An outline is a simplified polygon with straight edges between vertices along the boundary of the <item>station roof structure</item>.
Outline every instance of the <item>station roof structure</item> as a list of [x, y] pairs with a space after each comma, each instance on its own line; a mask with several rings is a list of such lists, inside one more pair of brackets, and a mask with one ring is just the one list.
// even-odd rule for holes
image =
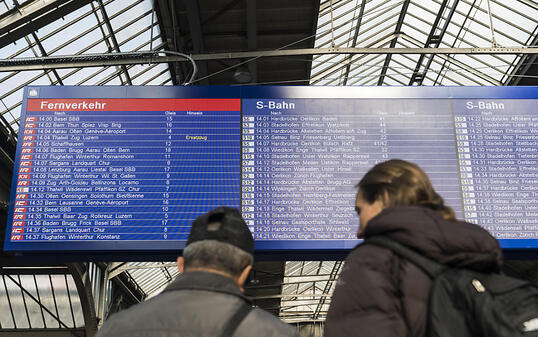
[[[190, 55], [196, 60], [198, 75], [191, 85], [283, 85], [380, 86], [423, 85], [427, 86], [536, 85], [538, 76], [537, 48], [538, 44], [538, 2], [531, 0], [435, 0], [427, 2], [416, 0], [302, 0], [291, 1], [191, 0], [176, 1], [169, 0], [0, 0], [0, 121], [7, 140], [1, 139], [3, 165], [8, 165], [19, 126], [22, 92], [25, 85], [182, 85], [191, 76], [193, 69], [178, 53]], [[82, 336], [86, 310], [69, 267], [28, 268], [2, 267], [0, 271], [0, 313], [0, 329], [68, 329], [72, 336]], [[324, 322], [336, 278], [343, 265], [341, 261], [258, 262], [245, 290], [256, 304], [293, 323]], [[143, 300], [156, 295], [178, 274], [175, 265], [169, 262], [129, 262], [125, 263], [87, 264], [96, 315], [102, 318], [116, 304], [110, 283], [120, 284], [129, 301]], [[538, 281], [536, 264], [527, 260], [508, 264], [508, 271]], [[161, 58], [147, 58], [148, 53], [154, 53]]]

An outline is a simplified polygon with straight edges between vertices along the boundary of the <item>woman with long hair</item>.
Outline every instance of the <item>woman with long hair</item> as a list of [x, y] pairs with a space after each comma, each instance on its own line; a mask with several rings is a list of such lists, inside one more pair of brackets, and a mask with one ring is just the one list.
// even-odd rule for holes
[[[376, 236], [385, 236], [443, 264], [454, 266], [462, 265], [484, 271], [499, 271], [502, 265], [502, 252], [497, 241], [486, 231], [477, 225], [456, 220], [454, 212], [435, 191], [427, 175], [417, 165], [407, 161], [394, 159], [378, 164], [365, 174], [358, 184], [355, 208], [360, 220], [357, 237], [367, 239]], [[370, 244], [361, 244], [348, 255], [334, 292], [325, 325], [325, 337], [357, 336], [394, 337], [423, 337], [426, 332], [426, 317], [431, 280], [425, 273], [412, 263], [396, 255], [388, 249]], [[471, 264], [480, 259], [478, 266]]]

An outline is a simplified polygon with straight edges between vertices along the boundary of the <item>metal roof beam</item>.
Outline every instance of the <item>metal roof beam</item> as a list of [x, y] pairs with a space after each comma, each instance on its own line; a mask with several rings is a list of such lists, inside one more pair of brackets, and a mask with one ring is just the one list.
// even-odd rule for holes
[[67, 265], [75, 283], [80, 300], [85, 324], [85, 332], [87, 336], [94, 336], [97, 331], [97, 321], [94, 298], [93, 297], [88, 264], [76, 263], [72, 263]]
[[[489, 25], [483, 22], [470, 17], [471, 13], [475, 7], [476, 0], [472, 4], [465, 0], [461, 0], [461, 2], [471, 7], [468, 13], [466, 14], [456, 9], [455, 12], [465, 18], [463, 24], [457, 24], [455, 26], [460, 26], [462, 31], [465, 31], [465, 34], [470, 34], [481, 39], [485, 42], [490, 43], [492, 38], [479, 33], [480, 29], [470, 29], [470, 25], [466, 27], [465, 22], [472, 19], [472, 23], [476, 24], [486, 29], [490, 29]], [[512, 45], [525, 45], [524, 41], [515, 38], [513, 34], [507, 31], [495, 30], [495, 34], [501, 35], [508, 40], [514, 41]], [[495, 19], [503, 22], [515, 29], [518, 29], [526, 33], [529, 33], [516, 24], [494, 15]], [[465, 39], [463, 35], [460, 40], [469, 45], [476, 45], [482, 43], [477, 41], [477, 39], [473, 37], [469, 39]], [[429, 13], [433, 13], [430, 9], [419, 4], [414, 5]], [[423, 22], [428, 22], [423, 18], [411, 12], [410, 15]], [[487, 15], [487, 11], [483, 13]], [[455, 24], [453, 21], [452, 24]]]
[[[49, 54], [53, 54], [57, 51], [63, 48], [67, 45], [80, 38], [88, 34], [99, 27], [101, 23], [98, 23], [91, 27], [90, 27], [76, 36], [68, 36], [72, 38], [71, 39], [61, 44], [53, 49], [49, 50]], [[70, 27], [73, 22], [71, 21], [61, 26], [41, 37], [41, 41], [43, 42]], [[73, 21], [78, 21], [82, 20], [91, 15], [96, 13], [97, 9], [93, 8], [91, 10], [74, 19]], [[135, 6], [138, 3], [134, 3], [124, 8], [120, 11], [111, 16], [111, 19], [120, 15]], [[26, 46], [8, 58], [14, 58], [30, 49], [34, 44]], [[96, 45], [97, 44], [92, 44], [91, 47], [87, 47], [83, 49], [77, 53], [81, 53], [86, 50], [87, 50]], [[118, 28], [117, 32], [125, 27], [125, 26]], [[126, 23], [129, 24], [137, 20]]]
[[[330, 16], [331, 18], [317, 26], [317, 34], [316, 38], [318, 39], [326, 35], [332, 34], [340, 28], [349, 24], [349, 20], [346, 18], [349, 18], [351, 14], [355, 11], [355, 8], [351, 7], [345, 11], [336, 14], [336, 12], [339, 8], [339, 6], [333, 6], [328, 7], [331, 8], [329, 12], [319, 16], [319, 17], [326, 16]], [[338, 21], [343, 18], [347, 19], [341, 21], [344, 21], [337, 26], [334, 26], [334, 23]], [[375, 9], [382, 6], [384, 3], [373, 8]], [[325, 2], [330, 5], [331, 1]], [[391, 0], [385, 0], [385, 3], [389, 1]]]
[[[455, 0], [447, 17], [443, 26], [438, 34], [436, 34], [440, 22], [443, 17], [443, 14], [446, 8], [447, 8], [448, 0], [443, 0], [434, 22], [433, 22], [431, 30], [423, 47], [431, 47], [429, 46], [437, 47], [439, 46], [454, 13], [455, 9], [459, 2], [459, 0]], [[422, 85], [425, 75], [432, 63], [434, 55], [430, 55], [430, 56], [424, 67], [421, 72], [422, 63], [426, 55], [421, 53], [417, 62], [409, 83], [409, 85], [417, 84], [418, 85]]]
[[[468, 56], [473, 59], [473, 60], [483, 64], [483, 65], [492, 69], [501, 74], [506, 73], [497, 66], [485, 61], [484, 61], [469, 54]], [[501, 67], [506, 66], [507, 68], [510, 64], [504, 58], [500, 57], [493, 53], [491, 53], [492, 58], [504, 64], [500, 66]], [[407, 35], [403, 38], [412, 43], [412, 46], [416, 46], [421, 45], [420, 41], [416, 40], [411, 35]], [[460, 39], [467, 45], [472, 47], [470, 48], [476, 48], [480, 46], [468, 40]], [[446, 32], [446, 34], [458, 39], [453, 33]], [[526, 48], [525, 44], [521, 42], [522, 48]], [[415, 18], [424, 22], [421, 18], [415, 16]], [[459, 41], [454, 41], [452, 47]], [[410, 46], [402, 45], [407, 48]], [[409, 13], [409, 15], [414, 16], [413, 14]], [[485, 40], [487, 38], [481, 37]], [[476, 36], [482, 37], [477, 34]]]
[[[37, 35], [35, 32], [32, 32], [31, 34], [35, 41], [40, 51], [42, 56], [48, 56], [48, 55], [42, 44]], [[62, 79], [61, 78], [56, 70], [57, 69], [52, 69], [52, 72], [55, 77], [58, 84], [63, 85]], [[55, 84], [54, 83], [51, 78], [51, 83]]]
[[[177, 26], [177, 18], [174, 1], [162, 0], [156, 0], [154, 3], [160, 34], [167, 47], [166, 49], [178, 52], [184, 49], [182, 42], [184, 40], [179, 36], [181, 35]], [[186, 66], [181, 63], [169, 63], [168, 68], [171, 74], [171, 77], [174, 85], [178, 85], [184, 81], [182, 79], [186, 77]]]
[[[318, 319], [319, 317], [324, 304], [326, 303], [327, 297], [321, 297], [319, 302], [313, 314], [312, 319]], [[341, 261], [336, 261], [331, 272], [331, 278], [335, 279], [339, 273], [343, 262]], [[334, 281], [329, 281], [325, 283], [325, 286], [323, 290], [323, 294], [325, 294], [329, 296], [333, 296], [329, 292], [331, 288]]]
[[531, 0], [517, 0], [520, 2], [525, 4], [530, 7], [538, 10], [538, 3], [535, 2]]
[[27, 1], [19, 7], [11, 10], [5, 13], [0, 16], [0, 48], [10, 44], [48, 24], [78, 9], [91, 2], [91, 0], [55, 0], [51, 1]]
[[[379, 5], [369, 10], [378, 14], [374, 16], [369, 16], [367, 20], [374, 20], [393, 10], [398, 4], [396, 4], [379, 11], [376, 9], [382, 6]], [[348, 23], [345, 21], [338, 25], [333, 28], [335, 32], [342, 32], [335, 36], [335, 40], [337, 40], [343, 36], [350, 35], [353, 29], [346, 29], [342, 31], [341, 27], [345, 27]], [[317, 28], [316, 36], [316, 40], [320, 40], [331, 33], [332, 31], [331, 29], [321, 30], [321, 26]], [[321, 44], [317, 45], [318, 49], [326, 46], [331, 46], [331, 39], [328, 39], [327, 41]], [[361, 41], [358, 41], [359, 44], [370, 38], [384, 33], [379, 32], [375, 32]], [[384, 19], [387, 21], [398, 15], [398, 12]], [[372, 27], [366, 31], [368, 32], [372, 31]], [[395, 35], [392, 33], [387, 33], [390, 35]]]
[[[116, 38], [114, 30], [112, 26], [109, 18], [103, 3], [102, 0], [97, 0], [99, 7], [101, 13], [103, 17], [103, 20], [109, 32], [109, 37], [111, 40], [115, 50], [118, 52], [121, 52], [120, 49], [118, 42]], [[121, 68], [126, 78], [127, 83], [132, 86], [132, 82], [129, 74], [127, 69], [124, 64], [123, 66], [122, 64]], [[103, 33], [103, 38], [106, 39], [106, 37]]]
[[[362, 19], [364, 15], [364, 10], [366, 2], [366, 0], [362, 0], [355, 30], [354, 35], [352, 42], [351, 47], [355, 47], [356, 46], [359, 33], [362, 22]], [[347, 62], [342, 85], [346, 85], [347, 83], [348, 78], [350, 70], [351, 62], [352, 55], [349, 55], [346, 60]]]
[[[285, 299], [289, 300], [290, 299], [294, 300], [300, 298], [311, 298], [305, 300], [311, 300], [319, 298], [329, 298], [333, 295], [327, 293], [323, 294], [300, 294], [296, 293], [294, 294], [278, 294], [268, 295], [252, 296], [248, 298], [252, 300], [269, 299], [273, 299], [277, 298], [281, 299]], [[319, 303], [316, 300], [315, 304]]]
[[[305, 284], [311, 285], [315, 283], [321, 283], [325, 282], [334, 281], [337, 279], [335, 278], [331, 278], [333, 279], [325, 279], [311, 280], [301, 281], [289, 282], [285, 282], [270, 284], [247, 286], [243, 287], [246, 289], [259, 289], [272, 288], [276, 288], [290, 286], [299, 284], [300, 285], [307, 285]], [[312, 275], [314, 276], [310, 276], [310, 277], [314, 277], [317, 275]], [[289, 276], [283, 276], [286, 278]]]
[[[507, 85], [518, 85], [523, 78], [521, 75], [527, 74], [531, 66], [535, 66], [535, 63], [538, 56], [537, 53], [533, 55], [527, 55], [520, 58], [518, 62], [515, 66], [511, 74], [509, 74], [505, 81], [501, 81]], [[534, 37], [530, 45], [538, 45], [538, 27], [536, 27]]]
[[108, 279], [111, 279], [125, 271], [133, 270], [146, 269], [158, 269], [170, 267], [177, 267], [177, 263], [171, 262], [169, 263], [164, 263], [148, 265], [143, 265], [135, 266], [124, 263], [120, 265], [109, 265], [109, 270]]
[[344, 2], [342, 1], [344, 0], [335, 0], [331, 1], [326, 1], [321, 5], [320, 4], [319, 13], [322, 14], [322, 12], [326, 10], [330, 10], [331, 4], [331, 2], [334, 9], [335, 9], [352, 1], [353, 0], [348, 0]]
[[81, 336], [85, 336], [85, 329], [83, 328], [27, 328], [5, 329], [0, 327], [0, 336], [9, 336], [28, 337], [43, 336], [66, 337]]
[[[224, 6], [214, 14], [211, 16], [205, 19], [201, 24], [201, 26], [203, 26], [217, 19], [227, 12], [232, 9], [240, 3], [243, 1], [241, 0], [233, 0]], [[247, 9], [249, 5], [248, 3], [252, 1], [247, 1]], [[248, 9], [247, 11], [247, 16], [248, 14]]]
[[293, 318], [291, 319], [286, 319], [284, 320], [285, 322], [290, 324], [293, 323], [293, 324], [298, 323], [296, 324], [305, 323], [320, 323], [325, 322], [325, 318], [323, 319], [316, 320], [308, 319], [303, 319], [293, 320]]
[[[502, 83], [494, 78], [478, 70], [474, 67], [472, 67], [461, 61], [455, 59], [449, 54], [438, 54], [439, 58], [443, 59], [450, 63], [454, 64], [463, 69], [481, 78], [486, 81], [491, 83], [493, 85], [502, 85]], [[404, 36], [403, 39], [411, 43], [417, 43], [413, 38], [408, 36]], [[488, 67], [495, 68], [489, 64]], [[446, 69], [444, 65], [442, 69]], [[482, 63], [480, 60], [476, 60]]]
[[[95, 77], [100, 75], [102, 72], [107, 70], [110, 66], [99, 70], [82, 79], [78, 81], [75, 85], [81, 85], [89, 81]], [[112, 80], [121, 74], [122, 70], [120, 69], [116, 69], [116, 71], [103, 79], [96, 83], [96, 85], [102, 85]], [[83, 69], [84, 68], [79, 68], [75, 70], [66, 75], [64, 78], [70, 77], [71, 76], [75, 73]], [[149, 44], [148, 40], [142, 47], [138, 46], [136, 50], [138, 50], [145, 46]], [[131, 64], [126, 68], [130, 69], [135, 64]], [[158, 49], [161, 47], [159, 46], [156, 48]], [[132, 77], [135, 78], [137, 77]]]
[[[246, 1], [247, 11], [246, 10], [247, 20], [247, 47], [249, 51], [254, 51], [257, 47], [257, 29], [256, 6], [256, 1]], [[255, 59], [247, 64], [249, 71], [251, 75], [251, 82], [257, 83], [258, 79], [257, 72], [257, 63]]]
[[[2, 275], [10, 279], [10, 281], [20, 288], [22, 297], [25, 302], [25, 296], [27, 296], [37, 304], [41, 308], [45, 311], [57, 321], [59, 325], [59, 328], [64, 328], [69, 329], [70, 327], [65, 323], [61, 319], [58, 313], [58, 310], [56, 310], [56, 314], [49, 310], [46, 306], [42, 304], [40, 300], [38, 299], [25, 288], [20, 281], [20, 277], [18, 281], [11, 275]], [[54, 289], [52, 286], [51, 288], [53, 292], [53, 298], [54, 296]], [[15, 323], [15, 317], [13, 316], [13, 320]], [[4, 286], [5, 284], [5, 277], [4, 279]], [[18, 327], [14, 324], [16, 329]], [[6, 288], [6, 294], [7, 292], [7, 286]], [[28, 315], [28, 312], [25, 313]], [[29, 323], [29, 316], [28, 321]], [[26, 308], [26, 303], [25, 306]]]
[[[185, 5], [187, 10], [190, 33], [193, 45], [193, 53], [204, 53], [204, 45], [202, 29], [200, 17], [200, 12], [199, 5], [197, 0], [184, 0]], [[198, 65], [199, 77], [204, 78], [208, 75], [207, 64], [204, 62]], [[208, 79], [202, 80], [202, 84], [209, 84]]]
[[60, 275], [69, 274], [69, 270], [65, 266], [51, 267], [9, 267], [3, 266], [5, 267], [0, 267], [0, 274], [9, 275]]
[[[297, 56], [304, 55], [341, 54], [384, 54], [388, 55], [397, 54], [427, 54], [448, 55], [453, 54], [476, 55], [515, 54], [538, 54], [538, 47], [500, 47], [498, 48], [324, 48], [320, 49], [316, 48], [296, 49], [265, 51], [239, 52], [203, 54], [192, 55], [191, 57], [196, 61], [222, 60], [251, 58], [258, 57]], [[37, 70], [85, 67], [95, 67], [134, 64], [164, 63], [173, 62], [187, 62], [188, 60], [179, 56], [154, 56], [159, 53], [167, 53], [166, 51], [102, 54], [68, 55], [31, 58], [0, 59], [0, 72]]]
[[[400, 14], [398, 21], [395, 28], [394, 34], [400, 34], [403, 23], [404, 18], [407, 12], [407, 10], [409, 6], [410, 0], [406, 0], [403, 5]], [[384, 64], [382, 68], [380, 76], [377, 85], [380, 86], [383, 84], [384, 78], [389, 66], [392, 55], [393, 54], [387, 54]], [[390, 48], [394, 48], [396, 44], [397, 40], [396, 37], [395, 39], [391, 41]]]
[[[461, 23], [458, 31], [456, 35], [450, 34], [454, 39], [451, 46], [453, 48], [460, 39], [460, 36], [464, 30], [464, 26], [465, 27], [468, 20], [470, 20], [470, 16], [475, 4], [477, 0], [473, 0], [473, 2], [466, 15], [463, 12], [458, 14], [462, 15], [464, 18], [463, 22]], [[436, 79], [433, 81], [434, 85], [437, 84], [438, 81], [441, 77], [441, 81], [442, 80], [441, 76], [442, 72], [438, 72]], [[444, 69], [447, 62], [446, 58], [444, 62], [441, 66], [441, 69]], [[464, 40], [465, 34], [461, 37], [461, 41], [468, 43]]]
[[[353, 55], [350, 55], [349, 57], [335, 64], [330, 64], [328, 61], [329, 65], [323, 69], [319, 70], [312, 76], [309, 83], [314, 84], [340, 71], [345, 67], [356, 63], [366, 56], [362, 55], [353, 59]], [[386, 45], [391, 41], [397, 37], [393, 34], [388, 35], [381, 38], [373, 44], [367, 47], [370, 48], [380, 48]], [[334, 62], [334, 57], [330, 60]], [[347, 75], [349, 78], [349, 73]], [[320, 68], [321, 66], [316, 67]], [[350, 71], [351, 72], [351, 67]]]
[[350, 78], [351, 82], [348, 82], [348, 85], [355, 85], [359, 82], [374, 76], [375, 73], [378, 72], [378, 68], [381, 68], [382, 66], [378, 60], [376, 60], [376, 55], [372, 58], [368, 59], [364, 62], [354, 67], [351, 71], [351, 73], [355, 72], [355, 74], [352, 74]]
[[[527, 34], [531, 34], [531, 32], [524, 27], [520, 25], [519, 18], [511, 17], [510, 18], [503, 15], [499, 16], [492, 12], [491, 14], [494, 19], [498, 21], [502, 22]], [[504, 8], [512, 13], [532, 21], [535, 21], [535, 18], [519, 11], [514, 8], [510, 3], [505, 3], [507, 4], [491, 1], [499, 6]], [[505, 31], [504, 29], [495, 30], [495, 33], [501, 34], [507, 38], [514, 40], [512, 31]], [[481, 12], [484, 14], [489, 15], [488, 12], [480, 7], [476, 7], [477, 11]], [[470, 4], [470, 0], [462, 0], [462, 2], [466, 4], [475, 8], [475, 3]], [[482, 25], [481, 26], [489, 28], [488, 24], [481, 21], [478, 22]]]

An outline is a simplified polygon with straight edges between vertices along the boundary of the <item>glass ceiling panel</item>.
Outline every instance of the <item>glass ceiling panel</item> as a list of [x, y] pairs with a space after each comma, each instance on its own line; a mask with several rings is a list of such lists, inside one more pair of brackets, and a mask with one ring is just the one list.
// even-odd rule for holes
[[320, 61], [327, 61], [331, 63], [323, 63], [316, 69], [317, 73], [313, 73], [311, 78], [311, 82], [314, 82], [320, 78], [331, 78], [336, 77], [333, 72], [337, 72], [339, 68], [339, 64], [346, 59], [346, 55], [339, 55], [328, 56], [321, 59]]
[[[151, 13], [152, 8], [149, 2], [146, 3], [138, 1], [125, 1], [127, 3], [114, 1], [105, 6], [108, 14], [109, 7], [115, 15], [109, 14], [111, 23], [114, 28], [116, 28], [131, 20], [133, 18], [141, 16], [147, 13]], [[144, 26], [149, 26], [151, 23], [151, 14], [149, 18], [145, 23], [144, 21]], [[134, 6], [128, 6], [132, 4]]]
[[[389, 75], [400, 75], [396, 77], [401, 80], [402, 84], [397, 85], [408, 85], [411, 79], [412, 74], [415, 67], [419, 59], [419, 55], [392, 55], [391, 62], [395, 62], [397, 64], [391, 68], [387, 73]], [[396, 47], [401, 47], [400, 45]]]
[[385, 59], [381, 59], [380, 56], [377, 56], [379, 64], [371, 64], [365, 67], [359, 68], [356, 71], [356, 72], [348, 82], [347, 85], [362, 85], [366, 82], [372, 80], [377, 80], [379, 73]]
[[99, 84], [103, 80], [114, 73], [114, 72], [118, 70], [118, 67], [103, 67], [99, 68], [89, 68], [83, 69], [75, 76], [70, 77], [72, 80], [74, 85], [84, 85]]
[[168, 69], [163, 69], [159, 74], [159, 75], [154, 78], [150, 80], [146, 83], [143, 84], [146, 85], [162, 85], [166, 84], [168, 85], [172, 84], [171, 81], [171, 79], [169, 75]]
[[[29, 51], [29, 47], [27, 42], [25, 38], [22, 38], [0, 49], [0, 58], [4, 59], [5, 58], [11, 58], [16, 56], [25, 57], [33, 57], [32, 51]], [[0, 73], [0, 78], [4, 77], [5, 73]]]
[[13, 7], [12, 1], [8, 0], [0, 0], [0, 15], [6, 12], [11, 8]]
[[427, 40], [430, 28], [425, 25], [422, 17], [413, 15], [408, 15], [406, 21], [402, 25], [402, 31], [406, 34], [412, 36], [415, 41], [417, 47], [424, 47]]
[[[460, 55], [452, 56], [436, 55], [425, 81], [431, 85], [501, 85], [509, 76], [520, 57], [516, 55]], [[438, 46], [446, 48], [491, 47], [493, 43], [487, 1], [460, 0]], [[537, 32], [538, 3], [517, 1], [508, 3], [497, 0], [491, 0], [491, 12], [495, 40], [498, 45], [509, 47], [527, 45]], [[325, 48], [331, 46], [333, 34], [338, 47], [351, 47], [352, 42], [362, 1], [334, 1], [332, 7], [333, 11], [331, 20], [331, 1], [322, 1], [317, 34], [315, 45]], [[402, 7], [403, 1], [371, 0], [366, 2], [365, 10], [358, 36], [356, 47], [388, 47], [392, 38], [387, 38], [394, 32]], [[411, 0], [400, 31], [404, 34], [398, 37], [395, 47], [425, 47], [433, 24], [441, 8], [442, 0], [434, 0], [426, 5], [423, 1]], [[342, 85], [345, 75], [346, 59], [335, 55], [314, 56], [312, 65], [311, 85]], [[403, 83], [407, 86], [419, 58], [417, 54], [394, 57], [389, 65], [385, 85], [399, 85], [407, 77]], [[352, 65], [346, 85], [376, 85], [375, 75], [367, 65], [358, 66]], [[449, 1], [448, 7], [443, 9], [441, 18], [435, 30], [440, 35], [455, 1]], [[426, 55], [420, 66], [421, 73], [430, 55]], [[442, 67], [451, 67], [445, 72]], [[377, 77], [382, 73], [378, 68]], [[455, 76], [454, 80], [449, 80], [450, 76]]]
[[[439, 11], [441, 8], [440, 4], [436, 3], [432, 1], [428, 3], [428, 10], [421, 6], [417, 6], [412, 0], [408, 7], [408, 13], [411, 13], [418, 17], [422, 18], [421, 22], [409, 16], [405, 18], [403, 23], [406, 24], [409, 29], [418, 31], [425, 35], [425, 37], [418, 37], [413, 35], [416, 39], [422, 42], [421, 45], [423, 46], [427, 39], [427, 37], [432, 28], [432, 23], [435, 21]], [[404, 31], [407, 32], [406, 28]]]
[[[368, 31], [373, 28], [381, 26], [386, 29], [395, 25], [396, 21], [392, 22], [394, 23], [387, 22], [388, 19], [396, 17], [396, 20], [400, 12], [401, 8], [401, 3], [385, 5], [386, 2], [384, 2], [377, 7], [368, 9], [369, 4], [365, 7], [365, 11], [361, 23], [360, 31], [363, 32]], [[392, 31], [395, 29], [391, 29]]]
[[[457, 60], [454, 57], [445, 55], [437, 55], [432, 62], [437, 62], [442, 64], [445, 70], [444, 75], [436, 84], [440, 83], [452, 74], [458, 74], [456, 77], [462, 76], [466, 79], [465, 82], [458, 83], [456, 79], [452, 79], [452, 83], [457, 83], [454, 85], [482, 85], [485, 83], [489, 83], [489, 85], [498, 85], [499, 83], [494, 79], [484, 74], [478, 69], [470, 67], [464, 63]], [[428, 74], [433, 71], [429, 71], [427, 75], [431, 78], [437, 76], [438, 71], [434, 71], [433, 74]], [[412, 47], [406, 38], [405, 43], [400, 43], [404, 47]], [[410, 58], [410, 55], [401, 55], [405, 57]], [[470, 80], [473, 84], [463, 84], [465, 83], [469, 83]], [[474, 61], [478, 59], [470, 57]], [[468, 57], [467, 55], [458, 55]], [[443, 83], [443, 85], [449, 85], [444, 83]]]
[[[327, 23], [322, 27], [318, 25], [318, 29], [316, 39], [315, 46], [321, 48], [331, 47], [333, 31], [331, 28], [334, 27], [334, 33], [335, 39], [344, 38], [346, 40], [339, 40], [336, 45], [340, 47], [353, 47], [352, 44], [356, 28], [360, 6], [360, 1], [346, 1], [347, 9], [347, 16], [340, 17], [338, 24], [334, 22], [331, 27], [330, 12], [324, 16], [320, 16], [319, 20], [323, 20]], [[393, 13], [399, 8], [393, 4], [388, 6], [384, 6], [388, 1], [368, 1], [366, 7], [373, 6], [371, 11], [364, 13], [360, 30], [362, 34], [358, 36], [358, 47], [363, 46], [361, 42], [361, 35], [364, 36], [364, 32], [368, 32], [371, 28], [375, 28], [379, 32], [385, 31], [389, 26], [386, 21], [391, 17], [391, 8]], [[353, 9], [349, 8], [352, 3], [356, 7]], [[313, 58], [317, 61], [317, 56]], [[369, 34], [370, 36], [378, 34]]]
[[109, 51], [107, 44], [102, 40], [99, 40], [95, 42], [91, 48], [85, 50], [85, 53], [97, 54], [106, 53]]
[[135, 74], [132, 76], [133, 84], [136, 85], [145, 85], [144, 83], [147, 81], [151, 81], [154, 76], [159, 76], [163, 71], [167, 71], [168, 67], [164, 64], [154, 64], [152, 65], [136, 65], [131, 68], [130, 71], [131, 74]]
[[124, 80], [120, 79], [120, 75], [121, 76], [119, 72], [116, 72], [113, 77], [105, 81], [101, 81], [96, 85], [123, 85], [125, 84]]
[[376, 73], [380, 71], [384, 61], [384, 56], [378, 55], [365, 55], [357, 59], [352, 65], [350, 69], [350, 74], [348, 80], [348, 85], [352, 85], [352, 84], [359, 80], [363, 80], [365, 75], [372, 71]]
[[0, 325], [3, 329], [26, 328], [75, 328], [84, 326], [84, 321], [81, 304], [76, 290], [76, 286], [71, 275], [19, 275], [1, 274], [0, 279], [0, 316]]
[[[114, 47], [108, 28], [104, 21], [103, 8], [109, 17], [121, 51], [149, 50], [150, 46], [156, 50], [162, 49], [164, 45], [156, 22], [151, 26], [152, 20], [156, 20], [156, 16], [152, 16], [152, 2], [148, 0], [136, 0], [130, 1], [111, 0], [105, 1], [102, 9], [97, 2], [93, 2], [41, 28], [35, 32], [47, 55], [68, 55], [105, 53]], [[39, 71], [26, 71], [22, 72], [0, 73], [0, 111], [11, 124], [14, 129], [18, 130], [17, 121], [20, 115], [20, 104], [22, 96], [22, 86], [27, 85], [47, 85], [58, 83], [57, 78], [52, 72], [46, 73]], [[126, 84], [126, 77], [120, 66], [79, 69], [59, 69], [57, 72], [65, 85], [119, 85]], [[8, 45], [0, 50], [0, 58], [28, 57], [43, 56], [33, 36], [29, 35], [13, 44]], [[155, 83], [161, 84], [167, 82], [170, 78], [167, 63], [157, 66], [140, 68], [131, 75], [137, 79], [136, 84]], [[0, 8], [6, 7], [2, 1]], [[127, 67], [131, 71], [135, 70], [131, 66]], [[149, 43], [152, 36], [154, 43]], [[13, 5], [8, 1], [9, 6]]]
[[124, 0], [120, 2], [108, 1], [105, 4], [106, 11], [111, 19], [112, 18], [120, 14], [117, 14], [125, 9], [129, 9], [133, 7], [138, 6], [144, 9], [151, 8], [151, 3], [144, 0]]
[[148, 299], [160, 293], [179, 273], [175, 263], [155, 262], [130, 262], [122, 266], [140, 289], [143, 291], [146, 296], [145, 298]]
[[285, 321], [290, 322], [299, 322], [324, 320], [330, 303], [330, 298], [334, 290], [335, 282], [335, 276], [339, 273], [342, 263], [331, 261], [310, 261], [300, 262], [295, 261], [291, 262], [286, 262], [285, 273], [283, 280], [282, 296], [279, 316]]
[[0, 81], [0, 97], [2, 104], [0, 110], [6, 119], [12, 126], [14, 130], [18, 130], [18, 119], [20, 116], [20, 111], [22, 94], [24, 86], [33, 83], [40, 85], [51, 85], [50, 81], [43, 71], [26, 71], [24, 72], [17, 72], [12, 76], [3, 77], [4, 79]]
[[[91, 5], [87, 5], [66, 16], [66, 19], [60, 19], [40, 29], [36, 34], [41, 41], [45, 49], [49, 54], [53, 53], [55, 48], [75, 37], [87, 39], [93, 38], [93, 42], [97, 39], [96, 35], [97, 31], [93, 31], [97, 26], [97, 21], [94, 15], [90, 13], [91, 9]], [[69, 51], [66, 50], [58, 54], [69, 54]], [[77, 51], [83, 48], [72, 47]]]
[[[121, 45], [124, 41], [128, 40], [135, 36], [141, 31], [148, 32], [147, 40], [149, 40], [151, 31], [150, 29], [151, 25], [149, 23], [148, 25], [142, 24], [148, 16], [152, 16], [150, 12], [147, 12], [141, 16], [136, 16], [132, 17], [130, 21], [123, 21], [118, 27], [115, 34], [119, 44]], [[154, 25], [153, 33], [155, 36], [156, 30], [156, 25]]]
[[[141, 30], [137, 31], [130, 37], [122, 41], [118, 41], [121, 47], [121, 50], [149, 50], [149, 44], [144, 48], [138, 48], [142, 45], [149, 41], [151, 37], [151, 33], [149, 29], [144, 29], [146, 30]], [[153, 45], [155, 48], [155, 43]]]
[[384, 79], [384, 85], [395, 86], [403, 86], [407, 84], [407, 79], [402, 76], [395, 74], [387, 74]]

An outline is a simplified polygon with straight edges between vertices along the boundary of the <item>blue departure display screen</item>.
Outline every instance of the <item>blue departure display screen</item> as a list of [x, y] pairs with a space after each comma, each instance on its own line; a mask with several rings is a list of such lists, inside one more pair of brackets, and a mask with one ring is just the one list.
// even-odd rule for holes
[[354, 210], [355, 184], [374, 164], [393, 158], [405, 159], [416, 163], [428, 173], [435, 188], [458, 217], [482, 226], [499, 239], [503, 248], [538, 248], [538, 87], [368, 87], [27, 87], [24, 94], [8, 219], [5, 249], [13, 251], [175, 251], [184, 247], [193, 220], [202, 213], [222, 205], [240, 208], [254, 236], [257, 250], [272, 251], [315, 250], [345, 250], [355, 246], [358, 220]]
[[453, 132], [453, 117], [449, 114], [437, 114], [438, 110], [450, 111], [450, 102], [436, 99], [425, 100], [407, 99], [349, 99], [336, 102], [332, 99], [294, 99], [278, 100], [279, 109], [272, 108], [274, 100], [244, 99], [243, 104], [243, 209], [245, 216], [254, 218], [254, 225], [262, 230], [255, 231], [255, 237], [261, 240], [341, 240], [354, 246], [358, 225], [354, 202], [356, 191], [354, 187], [360, 178], [375, 164], [393, 158], [404, 158], [418, 164], [427, 172], [437, 190], [455, 210], [460, 218], [462, 214], [456, 142]]

